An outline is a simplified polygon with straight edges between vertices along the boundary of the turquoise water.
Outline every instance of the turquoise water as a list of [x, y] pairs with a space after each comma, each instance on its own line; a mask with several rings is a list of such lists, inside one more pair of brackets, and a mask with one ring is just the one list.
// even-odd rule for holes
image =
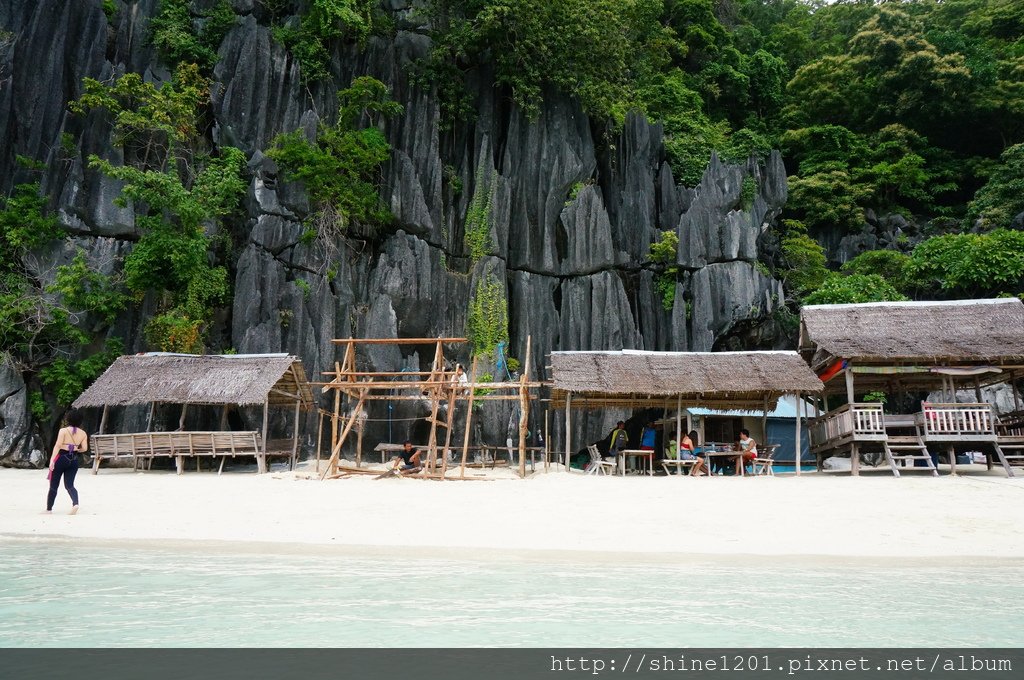
[[0, 540], [0, 647], [119, 646], [758, 646], [1019, 646], [1024, 644], [1024, 586], [1020, 562], [985, 566], [938, 564], [910, 566], [825, 562], [796, 566], [791, 562], [745, 557], [732, 562], [695, 560], [684, 564], [623, 564], [353, 557], [323, 552], [310, 556], [153, 548], [129, 548], [71, 542]]

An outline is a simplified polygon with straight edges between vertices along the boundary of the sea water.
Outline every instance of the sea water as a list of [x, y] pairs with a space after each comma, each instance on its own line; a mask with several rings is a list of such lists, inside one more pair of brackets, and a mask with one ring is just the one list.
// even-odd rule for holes
[[0, 540], [0, 647], [229, 646], [356, 646], [360, 647], [563, 646], [1021, 646], [1024, 642], [1024, 585], [1020, 563], [919, 562], [912, 564], [826, 560], [801, 561], [743, 557], [663, 563], [623, 562], [614, 558], [518, 559], [496, 557], [476, 560], [354, 555], [339, 551], [304, 555], [213, 549], [141, 548], [63, 541]]

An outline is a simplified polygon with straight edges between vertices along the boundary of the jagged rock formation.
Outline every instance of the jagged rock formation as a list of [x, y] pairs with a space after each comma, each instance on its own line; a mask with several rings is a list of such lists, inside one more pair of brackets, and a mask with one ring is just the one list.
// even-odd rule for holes
[[[234, 1], [238, 19], [221, 44], [212, 87], [213, 143], [236, 145], [248, 155], [251, 178], [245, 219], [231, 225], [233, 301], [213, 331], [213, 346], [243, 352], [291, 352], [302, 357], [313, 379], [338, 360], [331, 337], [463, 335], [468, 304], [482, 278], [501, 281], [508, 306], [509, 354], [523, 360], [527, 336], [532, 336], [532, 366], [544, 367], [546, 353], [556, 349], [621, 349], [710, 350], [739, 323], [767, 317], [782, 300], [781, 284], [758, 270], [758, 238], [786, 201], [785, 173], [779, 155], [733, 167], [713, 158], [698, 188], [678, 186], [665, 159], [660, 126], [633, 114], [611, 135], [562, 93], [548, 91], [541, 114], [532, 121], [482, 72], [471, 88], [477, 116], [445, 132], [434, 88], [409, 80], [412, 64], [427, 54], [429, 43], [404, 1], [387, 1], [399, 29], [391, 39], [371, 38], [365, 47], [337, 46], [333, 63], [334, 82], [305, 87], [296, 62], [259, 19], [252, 2]], [[90, 152], [112, 158], [109, 123], [100, 114], [76, 118], [66, 110], [85, 77], [104, 79], [131, 70], [158, 81], [169, 76], [146, 42], [146, 25], [157, 0], [120, 1], [115, 23], [110, 25], [99, 0], [0, 0], [0, 24], [10, 37], [0, 48], [0, 191], [23, 179], [13, 159], [17, 153], [47, 162], [43, 185], [62, 221], [76, 237], [41, 260], [42, 275], [84, 246], [92, 262], [111, 263], [130, 249], [137, 236], [131, 211], [114, 206], [118, 183], [84, 167]], [[406, 113], [385, 127], [394, 152], [385, 172], [383, 194], [398, 227], [367, 239], [352, 235], [327, 246], [303, 240], [306, 199], [300, 188], [283, 182], [274, 163], [263, 155], [274, 135], [302, 127], [309, 130], [336, 109], [336, 90], [364, 73], [386, 82]], [[0, 379], [0, 462], [21, 465], [34, 464], [23, 382], [6, 368]], [[647, 249], [665, 228], [678, 231], [680, 279], [672, 309], [666, 310], [656, 292]], [[488, 255], [473, 262], [463, 246], [467, 216], [474, 199], [487, 207]], [[140, 329], [153, 310], [148, 300], [124, 316], [114, 328], [130, 352], [146, 350]], [[417, 366], [430, 358], [390, 348], [367, 353], [365, 365], [391, 370]], [[478, 436], [504, 442], [508, 410], [483, 415]], [[591, 438], [619, 414], [579, 419], [576, 441]], [[371, 436], [389, 437], [383, 404], [371, 413]], [[395, 420], [390, 437], [407, 437], [410, 424]], [[79, 142], [70, 150], [60, 144], [66, 131]], [[312, 416], [306, 432], [316, 432]]]

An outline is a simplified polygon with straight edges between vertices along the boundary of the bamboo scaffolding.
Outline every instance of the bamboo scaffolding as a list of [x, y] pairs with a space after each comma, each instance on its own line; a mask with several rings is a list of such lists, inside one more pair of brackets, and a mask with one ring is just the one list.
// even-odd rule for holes
[[[541, 382], [528, 380], [532, 340], [527, 338], [526, 369], [518, 381], [476, 383], [476, 359], [474, 359], [471, 383], [459, 384], [445, 367], [444, 345], [465, 342], [464, 338], [434, 338], [362, 339], [352, 338], [332, 340], [334, 344], [345, 345], [344, 360], [335, 363], [334, 370], [321, 372], [329, 380], [310, 384], [320, 387], [322, 391], [334, 390], [333, 412], [324, 412], [330, 416], [332, 424], [331, 455], [320, 478], [337, 478], [341, 449], [352, 427], [356, 427], [357, 439], [361, 439], [361, 428], [355, 426], [358, 415], [366, 403], [373, 401], [426, 402], [429, 406], [430, 435], [425, 445], [427, 455], [423, 471], [415, 477], [428, 479], [445, 479], [448, 471], [447, 453], [451, 447], [458, 403], [464, 400], [470, 402], [466, 413], [462, 460], [459, 477], [464, 480], [474, 401], [518, 401], [521, 409], [519, 450], [521, 475], [525, 475], [526, 428], [528, 424], [530, 400], [541, 386]], [[433, 345], [435, 350], [429, 371], [373, 371], [357, 370], [355, 347], [364, 344], [381, 344]], [[342, 413], [342, 397], [358, 401], [348, 416]], [[438, 441], [438, 427], [446, 428], [444, 443]], [[447, 414], [443, 420], [439, 417], [442, 402], [447, 404]], [[361, 465], [361, 441], [357, 445], [357, 466]], [[437, 474], [439, 452], [444, 456]], [[478, 394], [478, 390], [487, 390], [489, 394]]]

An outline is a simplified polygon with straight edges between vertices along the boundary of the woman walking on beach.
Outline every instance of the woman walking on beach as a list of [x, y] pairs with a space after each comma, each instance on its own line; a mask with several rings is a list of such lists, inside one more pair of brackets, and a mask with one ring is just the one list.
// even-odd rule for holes
[[76, 410], [71, 410], [68, 414], [66, 420], [68, 426], [60, 429], [57, 435], [49, 466], [50, 472], [50, 484], [47, 498], [46, 513], [51, 512], [58, 493], [58, 489], [62, 476], [64, 480], [64, 486], [72, 500], [72, 507], [70, 514], [75, 515], [79, 508], [79, 499], [77, 491], [74, 486], [74, 482], [78, 469], [77, 453], [85, 453], [88, 449], [88, 436], [81, 428], [81, 414]]

